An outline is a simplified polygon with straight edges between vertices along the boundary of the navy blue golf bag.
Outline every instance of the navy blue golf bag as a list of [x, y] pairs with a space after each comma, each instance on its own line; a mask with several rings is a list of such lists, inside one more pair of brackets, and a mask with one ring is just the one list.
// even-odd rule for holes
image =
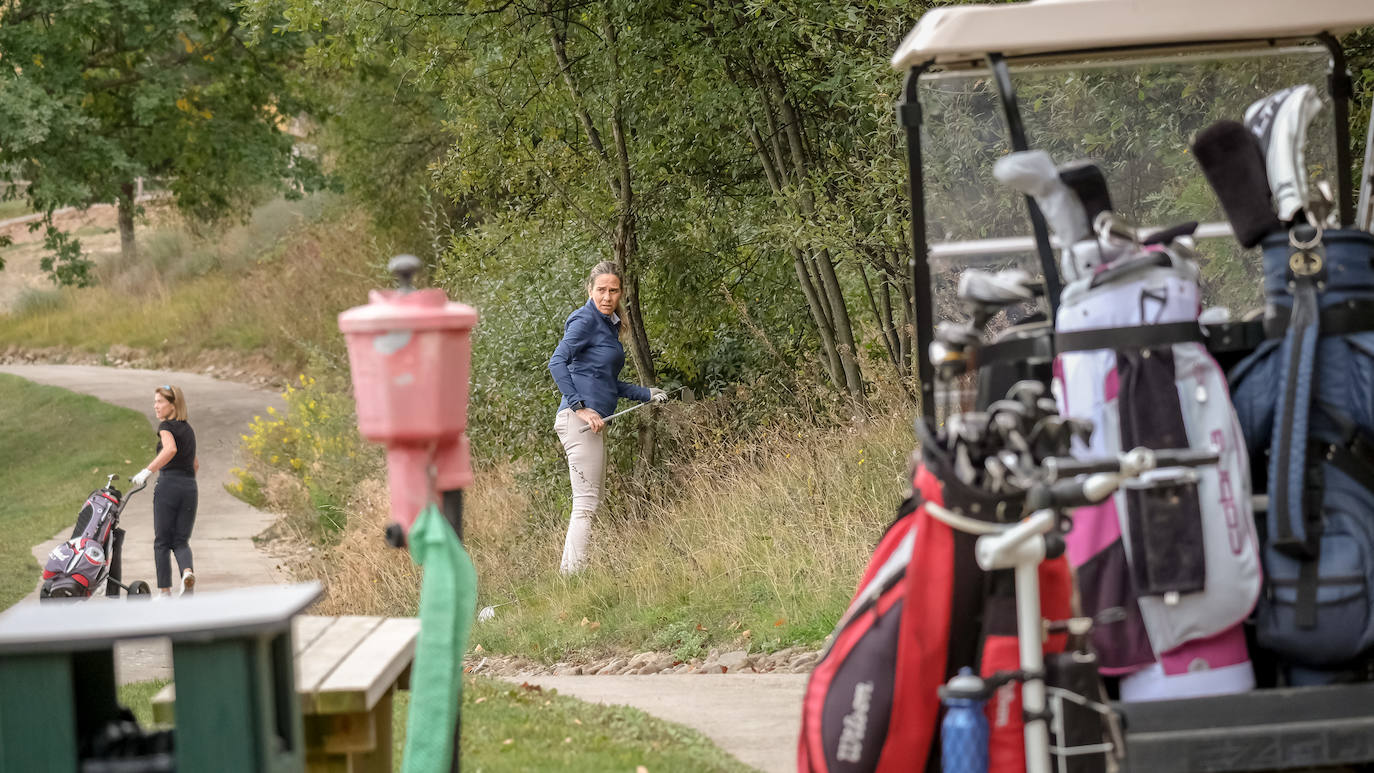
[[1266, 587], [1257, 609], [1258, 643], [1298, 666], [1337, 670], [1363, 659], [1374, 646], [1374, 444], [1374, 235], [1356, 230], [1329, 231], [1322, 235], [1305, 226], [1289, 233], [1273, 233], [1263, 241], [1266, 303], [1265, 328], [1267, 340], [1231, 373], [1232, 398], [1250, 451], [1256, 484], [1267, 473], [1268, 513], [1262, 525]]

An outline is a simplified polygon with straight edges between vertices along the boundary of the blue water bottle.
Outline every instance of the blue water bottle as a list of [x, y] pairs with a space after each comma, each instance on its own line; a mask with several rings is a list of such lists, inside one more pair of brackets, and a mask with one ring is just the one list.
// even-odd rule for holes
[[987, 773], [989, 762], [989, 724], [984, 709], [986, 698], [984, 681], [965, 666], [939, 691], [946, 711], [941, 727], [942, 759], [942, 773]]

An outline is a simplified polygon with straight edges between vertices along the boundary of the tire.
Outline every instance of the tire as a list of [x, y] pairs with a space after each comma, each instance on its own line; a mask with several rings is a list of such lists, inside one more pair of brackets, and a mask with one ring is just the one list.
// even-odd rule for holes
[[151, 588], [146, 581], [139, 580], [130, 583], [128, 586], [128, 598], [133, 599], [140, 598], [151, 599]]

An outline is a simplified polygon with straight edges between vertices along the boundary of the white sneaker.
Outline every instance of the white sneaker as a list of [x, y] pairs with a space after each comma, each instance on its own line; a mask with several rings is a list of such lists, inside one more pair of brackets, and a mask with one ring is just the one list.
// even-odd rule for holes
[[180, 595], [193, 595], [194, 588], [196, 581], [194, 571], [188, 568], [183, 573], [181, 580]]
[[171, 600], [172, 596], [169, 590], [165, 592], [160, 590], [152, 594], [152, 601], [156, 602], [161, 601]]

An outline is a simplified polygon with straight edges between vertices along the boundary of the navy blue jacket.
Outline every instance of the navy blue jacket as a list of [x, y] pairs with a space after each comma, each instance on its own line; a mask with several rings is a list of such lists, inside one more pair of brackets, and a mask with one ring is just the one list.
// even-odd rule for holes
[[648, 388], [617, 379], [625, 361], [624, 350], [618, 338], [619, 320], [601, 313], [590, 298], [587, 303], [573, 312], [566, 321], [564, 335], [550, 359], [548, 367], [563, 397], [558, 408], [559, 412], [579, 400], [603, 417], [614, 413], [619, 399], [623, 397], [647, 403], [651, 396]]

